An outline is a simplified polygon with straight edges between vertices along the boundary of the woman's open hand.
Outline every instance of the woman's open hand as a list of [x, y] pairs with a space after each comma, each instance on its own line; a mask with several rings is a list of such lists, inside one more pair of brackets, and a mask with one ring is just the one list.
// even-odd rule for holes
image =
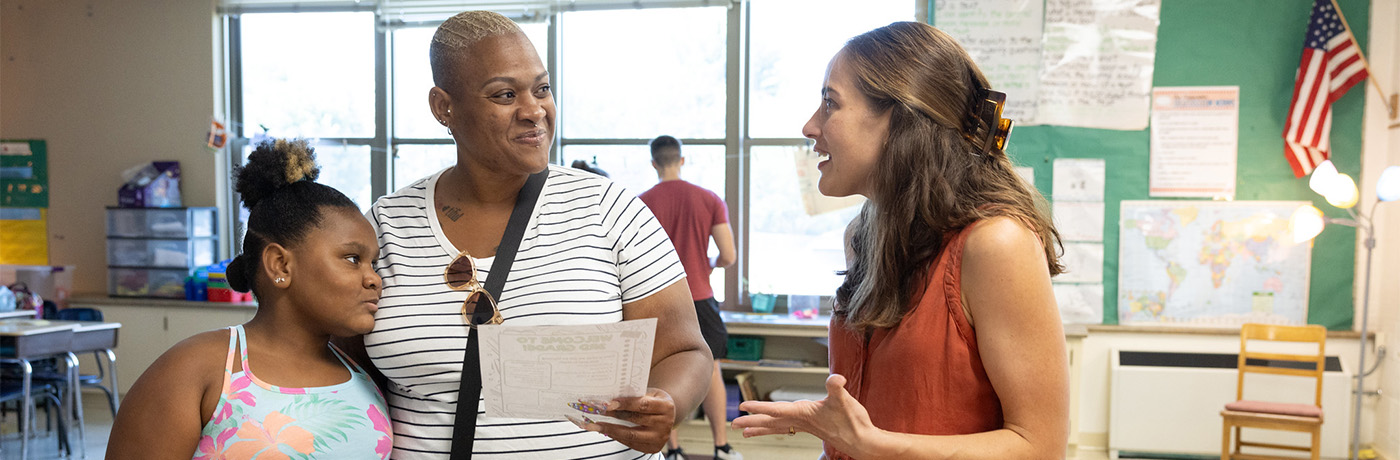
[[842, 452], [865, 459], [871, 440], [883, 432], [873, 425], [865, 408], [845, 390], [846, 377], [834, 373], [826, 381], [828, 397], [820, 401], [775, 402], [746, 401], [738, 408], [751, 414], [734, 419], [732, 425], [743, 430], [744, 437], [771, 435], [788, 435], [798, 432], [809, 432]]

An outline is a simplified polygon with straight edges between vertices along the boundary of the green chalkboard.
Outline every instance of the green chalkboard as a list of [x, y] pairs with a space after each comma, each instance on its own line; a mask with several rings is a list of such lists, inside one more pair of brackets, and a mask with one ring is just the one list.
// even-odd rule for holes
[[[1237, 190], [1235, 200], [1309, 200], [1331, 217], [1343, 217], [1345, 212], [1332, 207], [1307, 187], [1306, 178], [1296, 179], [1283, 156], [1282, 133], [1313, 0], [1162, 0], [1153, 86], [1239, 86], [1240, 94]], [[1035, 168], [1036, 186], [1052, 200], [1053, 161], [1058, 158], [1104, 158], [1107, 164], [1104, 240], [1104, 324], [1117, 324], [1118, 229], [1121, 200], [1148, 200], [1149, 130], [1126, 131], [1047, 126], [1016, 127], [1007, 151], [1017, 164]], [[1350, 329], [1353, 321], [1353, 291], [1356, 232], [1350, 227], [1331, 225], [1314, 241], [1309, 293], [1308, 322], [1332, 329]], [[1365, 84], [1356, 86], [1332, 106], [1331, 158], [1340, 171], [1359, 178], [1362, 121]], [[1363, 51], [1368, 48], [1369, 0], [1337, 0]]]

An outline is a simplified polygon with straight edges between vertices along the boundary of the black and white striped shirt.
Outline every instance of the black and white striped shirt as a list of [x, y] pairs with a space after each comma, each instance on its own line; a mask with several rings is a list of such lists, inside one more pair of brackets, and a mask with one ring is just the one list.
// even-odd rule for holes
[[[664, 230], [640, 200], [604, 177], [551, 164], [546, 183], [527, 227], [501, 297], [500, 309], [507, 325], [553, 325], [621, 322], [623, 304], [645, 298], [684, 278], [684, 271]], [[381, 253], [377, 268], [385, 284], [373, 332], [365, 336], [365, 346], [374, 364], [391, 380], [388, 399], [395, 437], [393, 459], [448, 458], [467, 330], [459, 310], [467, 292], [447, 289], [442, 278], [445, 267], [460, 251], [444, 236], [432, 203], [439, 172], [378, 200], [368, 214], [378, 233]], [[599, 434], [580, 430], [570, 422], [479, 417], [474, 446], [475, 458], [634, 459], [649, 457]], [[494, 258], [477, 259], [478, 279], [484, 283]]]

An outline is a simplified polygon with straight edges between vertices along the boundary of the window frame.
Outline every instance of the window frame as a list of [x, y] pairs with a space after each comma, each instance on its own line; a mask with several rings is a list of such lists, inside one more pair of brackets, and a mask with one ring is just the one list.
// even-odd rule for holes
[[[393, 89], [393, 30], [409, 27], [433, 27], [441, 21], [408, 22], [388, 19], [372, 5], [305, 8], [272, 7], [268, 8], [244, 7], [223, 12], [225, 80], [223, 99], [230, 137], [226, 158], [228, 171], [242, 163], [242, 151], [251, 140], [243, 124], [241, 24], [242, 14], [289, 12], [375, 12], [375, 129], [373, 138], [317, 138], [318, 143], [339, 143], [370, 146], [371, 201], [388, 194], [394, 177], [394, 164], [400, 145], [453, 145], [451, 138], [400, 138], [394, 136]], [[716, 3], [727, 4], [725, 34], [725, 135], [720, 138], [688, 138], [681, 141], [688, 145], [725, 146], [725, 195], [738, 257], [736, 263], [725, 271], [724, 286], [715, 288], [724, 292], [723, 310], [746, 311], [750, 309], [749, 290], [741, 280], [747, 279], [750, 262], [749, 242], [751, 161], [751, 147], [783, 146], [796, 147], [807, 145], [809, 141], [802, 137], [766, 138], [749, 138], [749, 117], [751, 53], [749, 40], [752, 1], [748, 0], [722, 0]], [[569, 114], [561, 95], [568, 91], [567, 68], [562, 67], [561, 29], [568, 26], [564, 18], [568, 11], [556, 12], [511, 18], [537, 21], [544, 17], [549, 21], [547, 55], [543, 58], [551, 77], [557, 107], [555, 124], [560, 128]], [[229, 240], [226, 254], [237, 255], [244, 230], [239, 217], [240, 198], [229, 181], [227, 199], [219, 205]], [[565, 137], [559, 128], [548, 157], [551, 163], [562, 164], [562, 149], [572, 145], [646, 145], [650, 139]], [[913, 0], [915, 17], [926, 17], [927, 5], [921, 0]], [[628, 8], [677, 7], [663, 3], [653, 6], [628, 3]]]

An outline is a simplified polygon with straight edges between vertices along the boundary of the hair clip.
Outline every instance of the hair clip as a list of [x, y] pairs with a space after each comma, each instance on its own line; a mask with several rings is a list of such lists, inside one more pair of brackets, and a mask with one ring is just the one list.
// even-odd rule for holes
[[1006, 94], [980, 87], [969, 117], [973, 128], [964, 133], [965, 137], [976, 146], [980, 147], [980, 155], [988, 155], [994, 146], [998, 150], [1004, 150], [1014, 121], [1001, 117], [1005, 104]]

